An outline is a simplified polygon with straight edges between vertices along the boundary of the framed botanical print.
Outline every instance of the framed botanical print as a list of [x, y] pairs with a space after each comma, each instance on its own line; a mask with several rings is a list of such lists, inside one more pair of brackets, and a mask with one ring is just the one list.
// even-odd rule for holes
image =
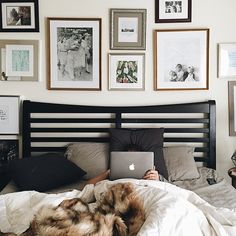
[[181, 0], [177, 1], [173, 0], [155, 0], [155, 22], [158, 23], [176, 23], [187, 22], [191, 22], [192, 14], [192, 0]]
[[110, 12], [110, 49], [125, 50], [127, 49], [132, 50], [146, 50], [146, 9], [111, 9]]
[[229, 78], [231, 77], [236, 78], [236, 43], [222, 43], [218, 45], [218, 77], [221, 78]]
[[0, 142], [0, 168], [2, 165], [6, 165], [9, 161], [14, 160], [19, 158], [19, 141], [14, 139], [14, 140], [1, 139]]
[[0, 41], [0, 81], [8, 82], [9, 81], [39, 81], [39, 72], [40, 50], [40, 40], [17, 40], [5, 39]]
[[179, 29], [175, 30], [154, 30], [154, 70], [155, 90], [204, 90], [208, 89], [209, 60], [209, 29]]
[[145, 74], [145, 54], [141, 53], [127, 54], [112, 53], [110, 54], [109, 55], [109, 90], [144, 90], [145, 88], [145, 80], [144, 82]]
[[39, 32], [39, 17], [38, 0], [25, 0], [21, 1], [15, 0], [0, 0], [0, 32]]
[[101, 18], [48, 18], [48, 46], [49, 50], [48, 61], [48, 89], [61, 90], [101, 90]]

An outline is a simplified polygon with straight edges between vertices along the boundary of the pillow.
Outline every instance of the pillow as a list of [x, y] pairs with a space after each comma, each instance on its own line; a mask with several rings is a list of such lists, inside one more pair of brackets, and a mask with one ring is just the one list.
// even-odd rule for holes
[[163, 138], [164, 128], [155, 128], [153, 129], [110, 129], [110, 151], [127, 151], [131, 148], [132, 150], [132, 147], [136, 147], [135, 149], [139, 151], [149, 151], [154, 152], [154, 159], [155, 166], [159, 173], [160, 174], [164, 176], [166, 178], [168, 178], [168, 173], [165, 164], [163, 156], [163, 149], [162, 151], [163, 143]]
[[11, 161], [9, 164], [9, 168], [12, 178], [20, 190], [28, 190], [45, 191], [71, 183], [81, 178], [86, 172], [65, 158], [61, 157], [56, 154], [47, 154], [41, 156], [25, 158]]
[[184, 146], [180, 146], [176, 147], [166, 147], [163, 149], [164, 153], [164, 158], [168, 173], [169, 177], [169, 181], [186, 180], [194, 179], [200, 177], [194, 157], [193, 152], [194, 154], [194, 147]]
[[96, 143], [83, 142], [79, 143], [76, 143], [69, 145], [65, 154], [68, 159], [87, 172], [87, 173], [84, 177], [84, 179], [90, 179], [100, 174], [108, 169], [109, 153], [109, 144], [107, 143]]

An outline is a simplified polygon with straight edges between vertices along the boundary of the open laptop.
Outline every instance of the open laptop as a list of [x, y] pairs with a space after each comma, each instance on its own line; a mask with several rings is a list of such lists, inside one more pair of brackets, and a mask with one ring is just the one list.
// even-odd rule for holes
[[115, 152], [111, 152], [110, 159], [110, 179], [113, 180], [123, 178], [132, 178], [141, 179], [144, 175], [147, 170], [153, 169], [154, 165], [154, 153], [152, 152], [123, 152], [117, 151]]

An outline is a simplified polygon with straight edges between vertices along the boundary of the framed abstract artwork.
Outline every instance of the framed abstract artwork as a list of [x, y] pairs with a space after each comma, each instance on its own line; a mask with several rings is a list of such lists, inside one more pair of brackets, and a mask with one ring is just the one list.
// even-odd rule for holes
[[125, 50], [129, 49], [130, 50], [146, 50], [146, 9], [111, 9], [110, 12], [110, 49]]
[[48, 18], [48, 89], [55, 90], [101, 90], [101, 18]]
[[124, 54], [113, 53], [109, 54], [109, 90], [144, 90], [145, 88], [145, 55], [144, 53]]
[[15, 0], [0, 0], [0, 32], [39, 32], [39, 17], [38, 0], [25, 0], [21, 1]]
[[8, 82], [9, 81], [39, 81], [39, 73], [40, 51], [40, 41], [36, 40], [11, 40], [5, 39], [7, 40], [0, 40], [0, 75], [1, 73], [0, 81]]
[[154, 72], [155, 90], [204, 90], [208, 89], [209, 60], [209, 29], [179, 29], [174, 30], [154, 30]]
[[231, 78], [236, 78], [236, 43], [222, 43], [218, 45], [218, 77], [221, 78], [228, 78], [233, 77]]
[[191, 22], [192, 14], [192, 0], [181, 0], [177, 1], [173, 0], [155, 0], [155, 22], [158, 23], [176, 23], [187, 22]]
[[229, 112], [229, 135], [232, 136], [236, 136], [236, 81], [229, 81], [228, 84], [228, 94]]

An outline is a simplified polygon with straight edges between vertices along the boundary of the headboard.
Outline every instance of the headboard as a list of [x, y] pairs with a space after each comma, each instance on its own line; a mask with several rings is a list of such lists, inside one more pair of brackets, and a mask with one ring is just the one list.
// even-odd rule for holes
[[212, 100], [203, 102], [167, 105], [115, 107], [95, 106], [86, 106], [46, 103], [36, 102], [25, 100], [23, 103], [23, 157], [30, 157], [32, 153], [47, 152], [64, 152], [67, 144], [74, 142], [109, 142], [109, 128], [141, 128], [164, 127], [164, 145], [193, 145], [195, 148], [195, 161], [202, 162], [208, 167], [216, 169], [216, 114], [215, 101]]

